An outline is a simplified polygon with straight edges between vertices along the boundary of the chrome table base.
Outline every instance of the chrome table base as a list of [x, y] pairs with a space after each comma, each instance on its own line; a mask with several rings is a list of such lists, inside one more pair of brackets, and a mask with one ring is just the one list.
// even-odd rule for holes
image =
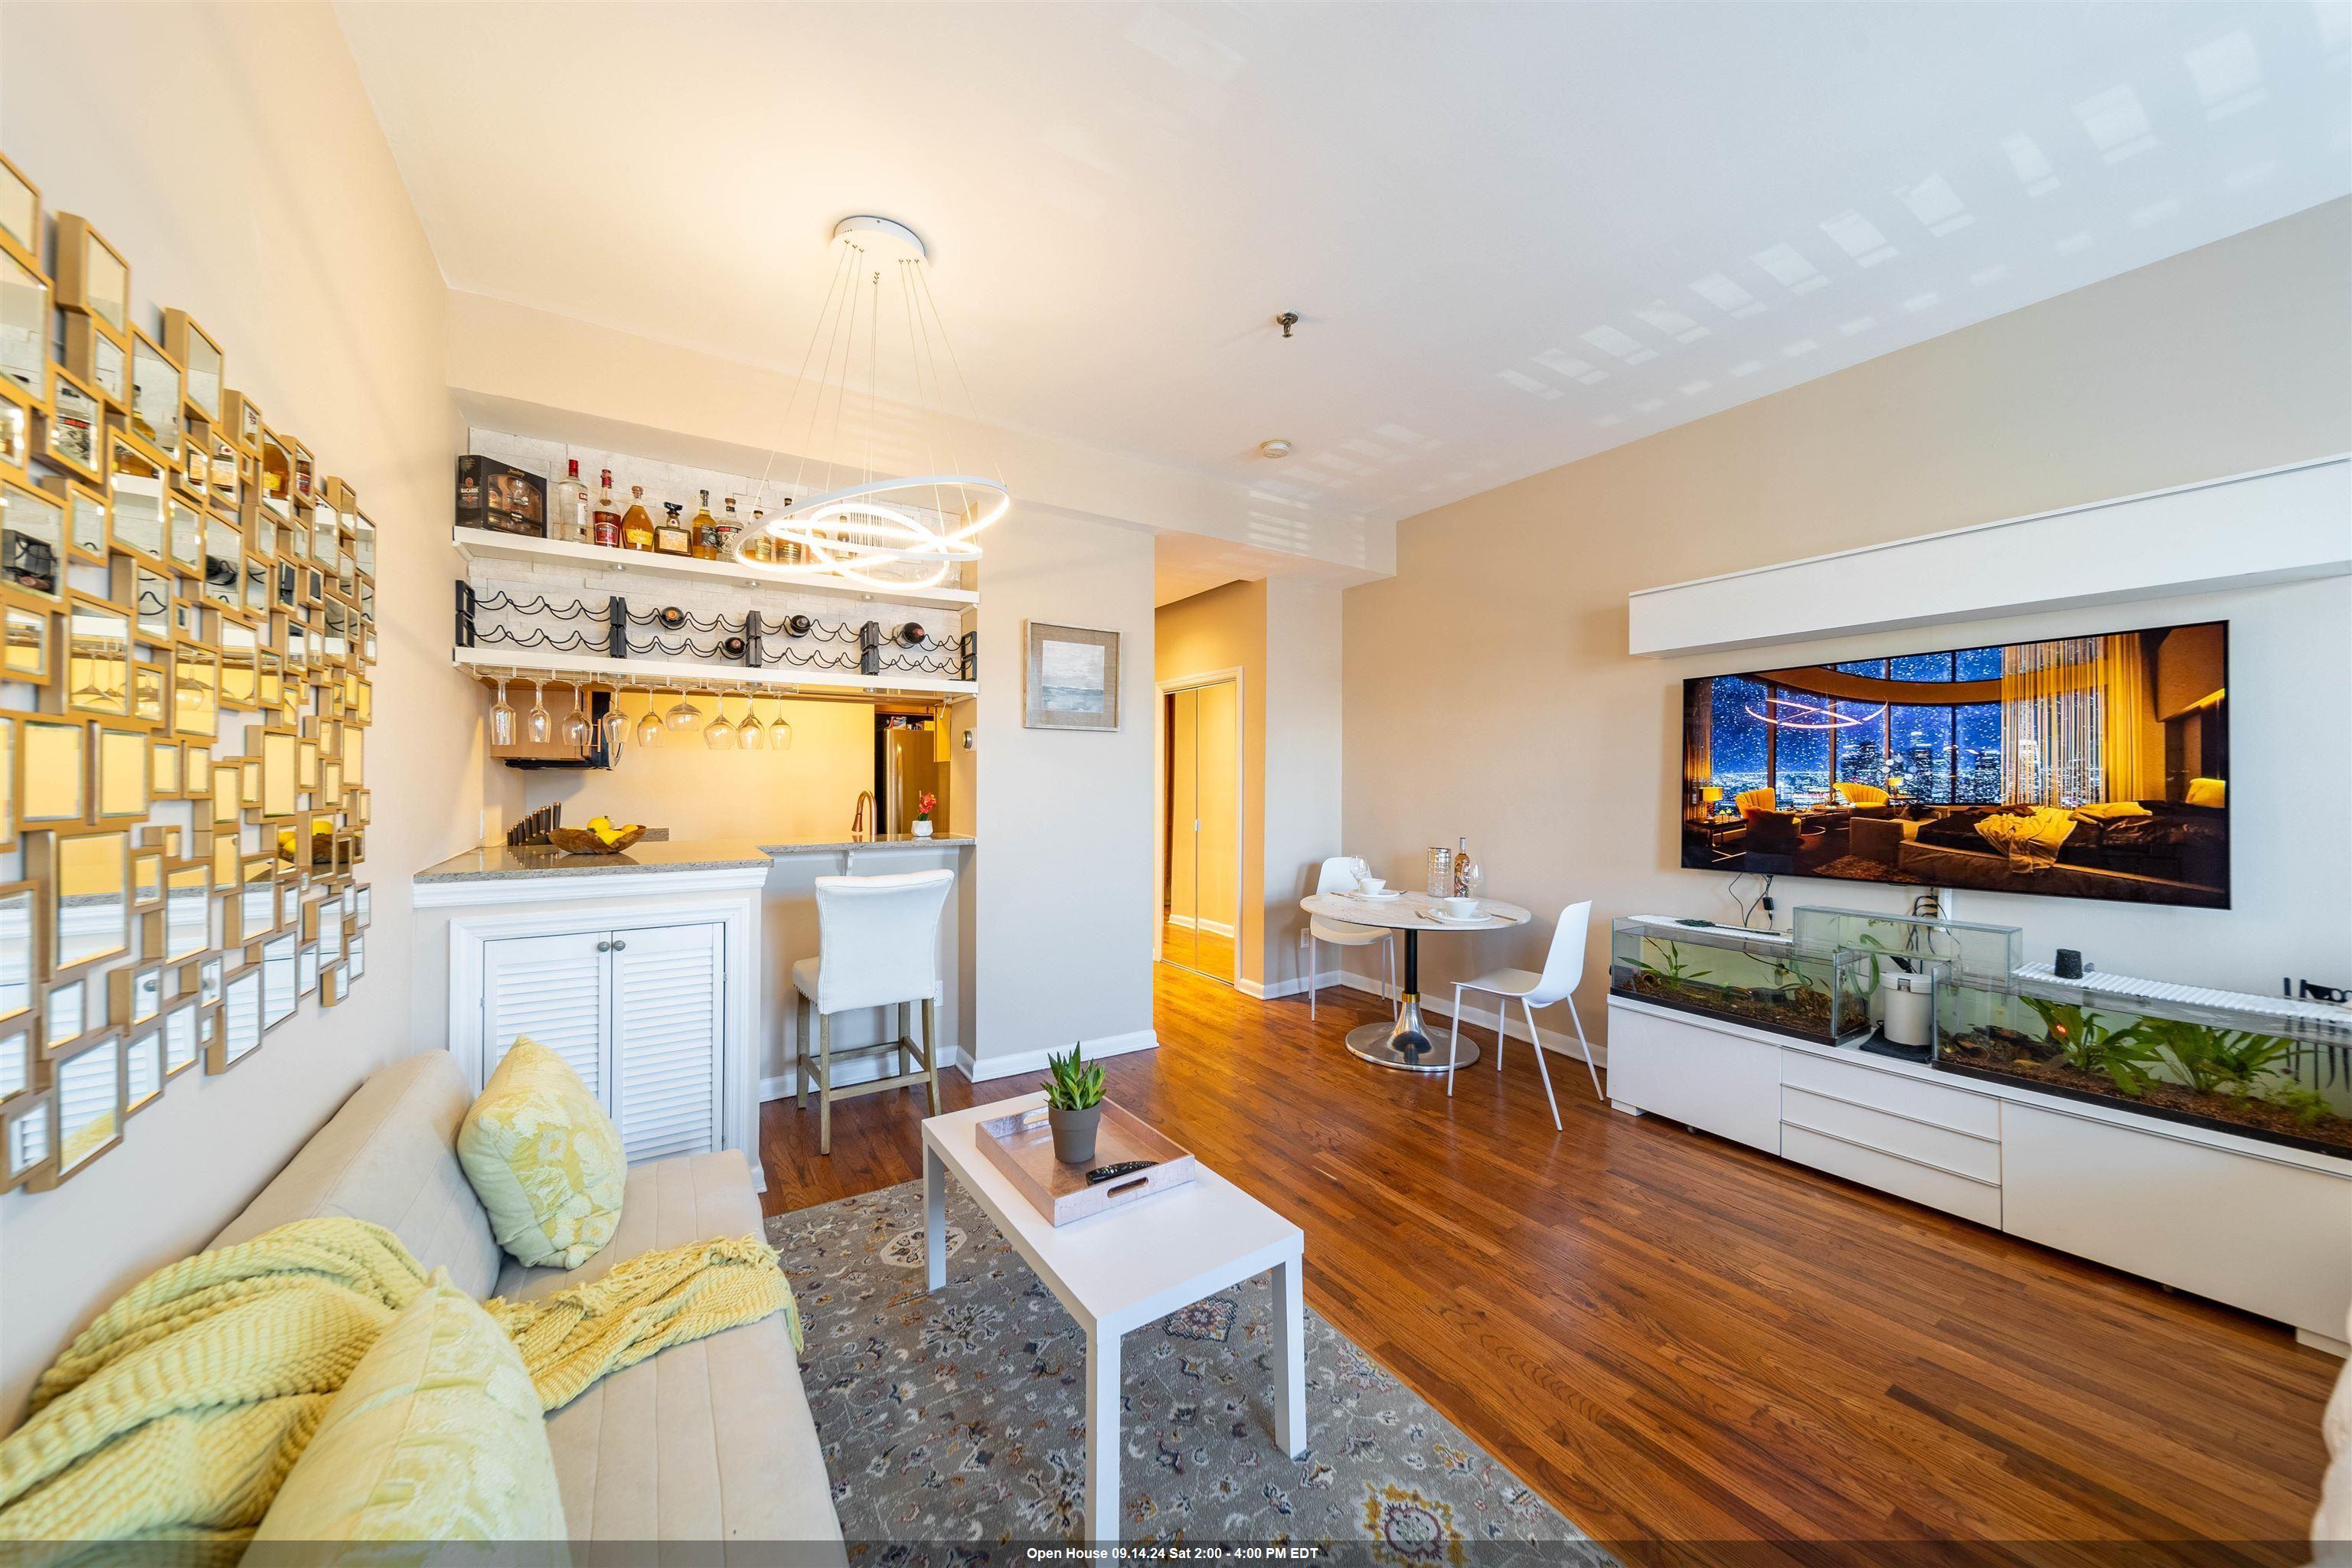
[[[1447, 1040], [1426, 1029], [1417, 994], [1408, 991], [1402, 996], [1399, 1016], [1391, 1022], [1364, 1025], [1349, 1031], [1345, 1040], [1351, 1054], [1376, 1065], [1416, 1072], [1443, 1072], [1448, 1068]], [[1450, 1065], [1467, 1066], [1478, 1059], [1480, 1047], [1466, 1037], [1460, 1041], [1459, 1055]]]

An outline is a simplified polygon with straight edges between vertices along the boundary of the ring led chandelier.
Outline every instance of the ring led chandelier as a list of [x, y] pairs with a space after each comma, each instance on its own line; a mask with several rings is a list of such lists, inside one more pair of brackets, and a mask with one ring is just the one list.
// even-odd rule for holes
[[[929, 589], [982, 553], [976, 537], [1010, 511], [1011, 490], [961, 449], [978, 437], [977, 412], [928, 284], [926, 247], [913, 230], [887, 217], [858, 216], [843, 219], [833, 231], [835, 273], [784, 416], [785, 437], [792, 439], [803, 388], [813, 389], [797, 443], [794, 498], [755, 532], [747, 531], [733, 546], [739, 566], [780, 574], [820, 572], [881, 591]], [[762, 561], [747, 552], [758, 536], [797, 548], [801, 561]], [[891, 436], [897, 452], [877, 453], [882, 431], [905, 424], [909, 431]], [[951, 376], [963, 405], [951, 414], [948, 386]], [[883, 393], [886, 357], [894, 380], [887, 401]], [[926, 471], [894, 476], [894, 467], [918, 467]], [[863, 438], [861, 461], [845, 461]], [[817, 493], [807, 494], [812, 467]]]

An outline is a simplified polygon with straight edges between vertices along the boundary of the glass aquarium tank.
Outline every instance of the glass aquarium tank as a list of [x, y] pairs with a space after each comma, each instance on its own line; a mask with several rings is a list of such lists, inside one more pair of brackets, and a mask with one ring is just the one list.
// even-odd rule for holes
[[1826, 963], [1830, 973], [1831, 1042], [1921, 1063], [1933, 1060], [1939, 1038], [1988, 1021], [1988, 994], [2004, 991], [2022, 959], [2022, 933], [2019, 928], [1943, 919], [1805, 906], [1792, 913], [1792, 946], [1801, 959]]
[[1940, 1038], [1934, 1064], [1938, 1069], [2352, 1159], [2352, 1010], [2328, 1004], [2229, 993], [2095, 973], [2066, 981], [2036, 964], [2003, 984], [1962, 982], [1954, 989], [1969, 995]]
[[1610, 986], [1613, 994], [1668, 1007], [1823, 1042], [1831, 1038], [1832, 970], [1829, 959], [1801, 956], [1787, 934], [1653, 915], [1621, 918], [1612, 922]]

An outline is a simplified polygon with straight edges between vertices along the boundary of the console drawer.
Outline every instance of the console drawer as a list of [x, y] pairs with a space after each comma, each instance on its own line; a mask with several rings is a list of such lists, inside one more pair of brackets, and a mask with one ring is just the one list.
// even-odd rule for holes
[[1985, 1139], [1999, 1141], [2000, 1107], [1994, 1098], [1795, 1049], [1781, 1052], [1781, 1080], [1783, 1085]]
[[1791, 1124], [1782, 1125], [1781, 1152], [1785, 1157], [1863, 1184], [1996, 1228], [2001, 1224], [2001, 1189]]
[[2000, 1146], [1997, 1142], [1816, 1094], [1791, 1085], [1783, 1085], [1781, 1115], [1784, 1127], [1799, 1127], [1997, 1186], [2001, 1180]]

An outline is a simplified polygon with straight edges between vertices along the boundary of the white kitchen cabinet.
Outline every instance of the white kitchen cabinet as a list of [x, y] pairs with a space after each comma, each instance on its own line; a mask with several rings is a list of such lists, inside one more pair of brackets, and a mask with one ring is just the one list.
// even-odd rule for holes
[[761, 894], [769, 862], [761, 855], [755, 863], [422, 881], [413, 889], [417, 908], [446, 924], [446, 1044], [471, 1082], [482, 1084], [518, 1036], [529, 1034], [571, 1064], [614, 1119], [631, 1163], [721, 1150], [740, 1150], [761, 1180], [757, 1151], [760, 1025], [765, 1015]]
[[719, 1077], [725, 1004], [720, 925], [715, 922], [581, 931], [488, 941], [482, 951], [482, 1080], [518, 1038], [526, 1035], [558, 1054], [577, 1071], [618, 1127], [629, 1162], [710, 1151], [721, 1142]]

